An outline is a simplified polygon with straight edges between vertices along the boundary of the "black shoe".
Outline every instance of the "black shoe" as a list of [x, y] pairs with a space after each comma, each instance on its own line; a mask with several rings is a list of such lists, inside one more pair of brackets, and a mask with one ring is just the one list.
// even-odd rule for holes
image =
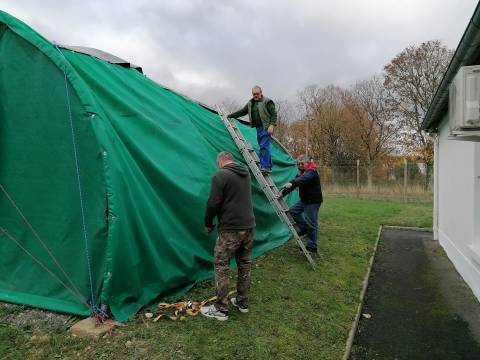
[[310, 253], [314, 253], [317, 254], [318, 252], [316, 246], [315, 248], [307, 246], [306, 245], [306, 250], [310, 252]]
[[248, 313], [249, 311], [248, 307], [240, 306], [242, 305], [238, 304], [235, 297], [234, 297], [230, 299], [231, 304], [235, 307], [242, 313]]
[[307, 234], [307, 230], [301, 230], [297, 232], [298, 236], [303, 236]]

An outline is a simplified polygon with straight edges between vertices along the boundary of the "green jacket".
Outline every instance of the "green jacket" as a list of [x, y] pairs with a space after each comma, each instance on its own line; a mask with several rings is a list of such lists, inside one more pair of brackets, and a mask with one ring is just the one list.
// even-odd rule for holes
[[250, 122], [252, 127], [254, 127], [258, 124], [261, 124], [264, 128], [268, 128], [271, 125], [276, 125], [277, 119], [277, 114], [274, 102], [270, 99], [264, 96], [263, 95], [261, 100], [257, 102], [258, 112], [259, 119], [256, 118], [256, 112], [252, 113], [252, 109], [254, 105], [255, 100], [253, 98], [241, 109], [227, 116], [230, 118], [237, 118], [242, 116], [249, 115]]

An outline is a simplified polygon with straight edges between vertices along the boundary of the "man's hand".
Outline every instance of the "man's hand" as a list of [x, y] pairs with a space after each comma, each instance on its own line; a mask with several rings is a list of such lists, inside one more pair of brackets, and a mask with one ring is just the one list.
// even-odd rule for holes
[[289, 189], [294, 185], [290, 182], [289, 182], [285, 184], [284, 183], [283, 188], [288, 189]]
[[268, 129], [267, 130], [268, 133], [271, 134], [272, 134], [274, 130], [274, 126], [273, 125], [269, 125]]
[[283, 193], [281, 192], [280, 191], [277, 195], [277, 199], [279, 199], [279, 200], [283, 198]]
[[211, 234], [215, 227], [215, 225], [211, 225], [213, 226], [205, 226], [204, 230], [206, 235], [207, 235], [207, 236]]

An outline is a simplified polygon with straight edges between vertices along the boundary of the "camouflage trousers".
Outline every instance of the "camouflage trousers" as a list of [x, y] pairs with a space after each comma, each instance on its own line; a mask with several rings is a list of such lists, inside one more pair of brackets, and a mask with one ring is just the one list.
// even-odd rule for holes
[[215, 306], [219, 311], [228, 312], [229, 271], [229, 259], [234, 256], [236, 260], [238, 269], [237, 284], [237, 303], [244, 307], [248, 307], [249, 297], [251, 265], [252, 261], [251, 257], [253, 242], [253, 229], [246, 230], [237, 230], [233, 231], [223, 230], [219, 231], [215, 247], [215, 283], [217, 299]]

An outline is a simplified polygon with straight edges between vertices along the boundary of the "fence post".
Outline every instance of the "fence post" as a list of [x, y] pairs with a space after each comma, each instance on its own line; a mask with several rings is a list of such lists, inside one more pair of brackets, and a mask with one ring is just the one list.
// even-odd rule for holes
[[357, 159], [356, 166], [356, 174], [357, 192], [357, 198], [359, 197], [360, 191], [360, 173], [359, 171], [360, 161], [361, 160]]
[[407, 203], [407, 195], [408, 177], [408, 162], [406, 158], [404, 160], [404, 203]]

